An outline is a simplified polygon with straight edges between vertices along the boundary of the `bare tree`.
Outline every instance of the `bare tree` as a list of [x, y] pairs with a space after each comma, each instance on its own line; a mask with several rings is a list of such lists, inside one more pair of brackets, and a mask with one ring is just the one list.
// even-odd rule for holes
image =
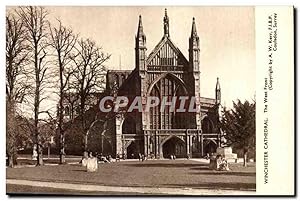
[[40, 109], [40, 105], [43, 100], [47, 98], [42, 96], [42, 93], [45, 88], [47, 74], [49, 76], [48, 70], [49, 68], [47, 64], [46, 58], [47, 54], [46, 50], [48, 33], [48, 26], [47, 17], [48, 13], [46, 9], [42, 7], [30, 6], [25, 7], [21, 7], [16, 11], [21, 18], [27, 31], [28, 31], [28, 36], [27, 40], [30, 46], [31, 50], [31, 61], [33, 64], [33, 69], [32, 73], [34, 82], [34, 135], [35, 143], [37, 146], [37, 150], [38, 156], [37, 165], [43, 165], [42, 146], [39, 133], [39, 116], [41, 113]]
[[58, 68], [59, 80], [59, 96], [58, 119], [58, 130], [60, 138], [60, 164], [65, 163], [65, 134], [64, 122], [63, 118], [64, 112], [63, 102], [66, 97], [65, 95], [67, 90], [70, 77], [73, 72], [70, 66], [71, 57], [70, 57], [76, 43], [77, 39], [77, 35], [74, 35], [72, 30], [62, 25], [61, 21], [58, 20], [58, 26], [50, 28], [50, 45], [55, 49], [56, 64]]
[[9, 13], [6, 17], [6, 84], [7, 118], [7, 152], [9, 159], [9, 166], [12, 167], [16, 164], [16, 156], [17, 150], [16, 143], [19, 132], [18, 131], [18, 125], [16, 109], [17, 105], [23, 102], [28, 91], [30, 87], [26, 82], [28, 78], [26, 73], [25, 66], [28, 62], [28, 46], [26, 40], [27, 33], [24, 26], [23, 22], [17, 17], [13, 13]]
[[110, 57], [110, 55], [103, 52], [101, 48], [97, 47], [96, 43], [88, 39], [82, 39], [77, 43], [76, 52], [77, 52], [72, 59], [75, 65], [74, 76], [73, 74], [72, 85], [78, 95], [79, 105], [79, 116], [81, 124], [81, 128], [83, 133], [83, 146], [85, 153], [87, 150], [87, 136], [90, 125], [89, 122], [88, 117], [85, 117], [85, 112], [88, 108], [89, 104], [89, 99], [93, 93], [98, 91], [104, 87], [106, 71], [104, 64]]

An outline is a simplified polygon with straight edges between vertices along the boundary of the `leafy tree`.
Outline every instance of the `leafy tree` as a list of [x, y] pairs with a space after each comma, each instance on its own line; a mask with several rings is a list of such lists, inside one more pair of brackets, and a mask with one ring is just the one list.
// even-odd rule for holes
[[230, 110], [226, 110], [226, 108], [224, 108], [222, 116], [221, 125], [221, 130], [225, 133], [227, 144], [238, 149], [242, 149], [244, 157], [244, 166], [247, 167], [247, 155], [250, 150], [255, 148], [255, 101], [253, 104], [246, 100], [243, 104], [239, 99], [236, 104], [234, 101], [233, 104], [234, 108]]

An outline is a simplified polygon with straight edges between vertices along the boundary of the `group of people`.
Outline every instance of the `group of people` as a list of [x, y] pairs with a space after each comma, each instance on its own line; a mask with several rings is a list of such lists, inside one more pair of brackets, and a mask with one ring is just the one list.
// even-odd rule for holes
[[[111, 155], [103, 156], [101, 152], [101, 154], [95, 153], [95, 157], [92, 152], [86, 152], [82, 158], [83, 159], [79, 162], [83, 165], [82, 166], [87, 168], [87, 172], [93, 172], [97, 171], [98, 167], [98, 164], [100, 161], [106, 163], [110, 163], [114, 160], [113, 159]], [[117, 158], [116, 159], [117, 161]]]
[[85, 153], [84, 157], [82, 158], [81, 163], [83, 167], [86, 167], [88, 173], [89, 172], [93, 172], [97, 171], [98, 167], [98, 162], [97, 158], [93, 156], [92, 152], [88, 153]]
[[96, 156], [98, 160], [99, 161], [103, 161], [105, 163], [110, 163], [114, 160], [113, 159], [111, 155], [104, 156], [101, 152], [99, 155], [96, 151]]
[[212, 154], [210, 157], [210, 163], [209, 168], [212, 169], [222, 171], [228, 171], [230, 170], [229, 167], [227, 160], [221, 155], [213, 156]]
[[142, 162], [146, 160], [146, 158], [144, 154], [139, 153], [138, 155], [139, 161], [143, 161]]

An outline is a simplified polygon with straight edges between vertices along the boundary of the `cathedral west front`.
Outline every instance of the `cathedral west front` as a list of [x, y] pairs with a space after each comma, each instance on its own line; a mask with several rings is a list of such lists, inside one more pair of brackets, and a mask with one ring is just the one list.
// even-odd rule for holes
[[142, 16], [139, 16], [137, 33], [135, 39], [135, 69], [131, 71], [125, 70], [111, 70], [107, 72], [106, 87], [106, 94], [110, 94], [114, 96], [126, 96], [131, 103], [135, 97], [141, 97], [141, 103], [144, 108], [147, 103], [147, 97], [156, 97], [161, 100], [165, 96], [169, 101], [174, 97], [195, 97], [194, 107], [199, 109], [192, 112], [180, 112], [172, 111], [167, 107], [162, 111], [159, 104], [151, 108], [147, 111], [139, 111], [123, 112], [115, 115], [110, 124], [112, 128], [109, 135], [114, 135], [105, 142], [109, 145], [103, 146], [103, 141], [102, 139], [101, 153], [106, 153], [105, 147], [109, 147], [110, 152], [114, 155], [118, 154], [126, 156], [128, 158], [137, 158], [139, 153], [156, 158], [167, 158], [171, 155], [178, 157], [200, 157], [211, 152], [215, 152], [217, 147], [220, 146], [220, 130], [218, 125], [219, 117], [219, 110], [221, 99], [221, 91], [218, 78], [215, 88], [215, 98], [207, 98], [203, 97], [200, 91], [201, 78], [199, 37], [197, 33], [195, 18], [191, 19], [191, 34], [188, 40], [189, 46], [188, 53], [189, 57], [186, 58], [171, 39], [169, 29], [169, 18], [166, 9], [163, 19], [163, 34], [161, 39], [150, 54], [147, 50], [146, 34], [143, 29]]

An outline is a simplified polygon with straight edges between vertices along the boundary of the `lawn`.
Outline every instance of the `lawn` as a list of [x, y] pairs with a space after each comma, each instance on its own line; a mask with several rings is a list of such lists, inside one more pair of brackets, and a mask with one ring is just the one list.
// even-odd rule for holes
[[250, 163], [248, 167], [242, 167], [242, 164], [231, 164], [230, 167], [231, 171], [227, 172], [214, 171], [208, 169], [208, 164], [190, 160], [177, 160], [173, 161], [169, 160], [149, 160], [144, 162], [134, 161], [124, 161], [116, 163], [104, 164], [99, 164], [99, 168], [97, 172], [91, 173], [86, 172], [84, 167], [77, 165], [69, 165], [47, 166], [35, 167], [13, 168], [7, 168], [7, 173], [6, 178], [11, 179], [22, 179], [44, 181], [62, 182], [86, 184], [96, 184], [112, 186], [124, 186], [141, 187], [145, 186], [150, 187], [172, 187], [195, 188], [218, 189], [247, 190], [255, 190], [256, 185], [255, 170], [255, 163]]

